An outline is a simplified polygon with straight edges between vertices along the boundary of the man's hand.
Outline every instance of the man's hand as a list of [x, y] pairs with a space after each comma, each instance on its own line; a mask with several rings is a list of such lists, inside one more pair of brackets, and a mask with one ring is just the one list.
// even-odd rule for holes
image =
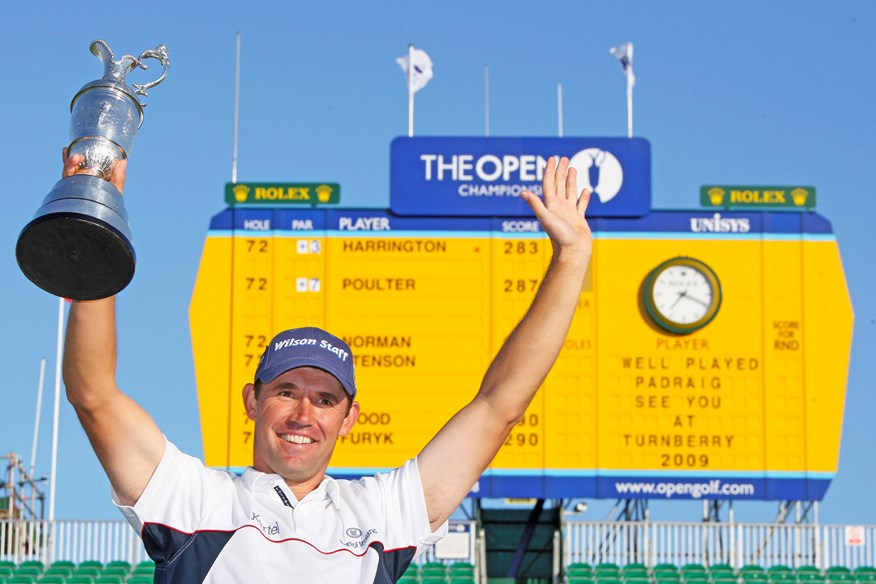
[[[62, 178], [74, 175], [82, 172], [81, 165], [85, 158], [80, 154], [75, 154], [67, 158], [67, 147], [62, 150], [63, 167]], [[113, 168], [112, 174], [109, 181], [112, 184], [118, 189], [120, 193], [124, 193], [124, 185], [126, 177], [127, 157], [117, 162]]]
[[584, 189], [578, 195], [576, 170], [569, 167], [569, 158], [563, 157], [557, 161], [557, 157], [550, 157], [544, 170], [543, 191], [544, 201], [530, 191], [524, 191], [520, 194], [530, 206], [547, 234], [550, 238], [556, 254], [568, 255], [573, 258], [586, 260], [590, 257], [592, 249], [592, 234], [585, 218], [585, 214], [590, 198], [590, 190]]

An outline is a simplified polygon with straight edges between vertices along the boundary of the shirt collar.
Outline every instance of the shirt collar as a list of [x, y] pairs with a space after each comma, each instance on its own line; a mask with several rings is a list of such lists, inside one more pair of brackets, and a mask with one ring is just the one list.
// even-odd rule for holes
[[319, 488], [325, 488], [325, 495], [331, 502], [334, 507], [339, 510], [341, 507], [341, 503], [340, 490], [337, 482], [330, 476], [326, 475], [321, 483]]
[[[247, 487], [254, 493], [258, 491], [268, 491], [279, 485], [286, 491], [291, 500], [296, 501], [294, 496], [283, 478], [276, 474], [259, 471], [251, 467], [247, 467], [243, 473], [242, 478]], [[340, 490], [336, 480], [326, 474], [316, 489], [307, 495], [304, 499], [328, 499], [336, 509], [341, 509], [341, 501]]]

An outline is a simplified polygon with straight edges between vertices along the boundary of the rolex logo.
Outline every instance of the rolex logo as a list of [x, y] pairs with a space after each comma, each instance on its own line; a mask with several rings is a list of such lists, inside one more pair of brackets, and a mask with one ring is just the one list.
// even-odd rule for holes
[[316, 187], [317, 196], [319, 203], [326, 203], [331, 200], [331, 196], [333, 192], [333, 188], [328, 185], [324, 184]]
[[235, 200], [239, 203], [243, 203], [247, 201], [249, 193], [251, 189], [247, 185], [243, 184], [239, 184], [234, 186], [232, 190], [233, 191]]
[[801, 188], [796, 188], [791, 191], [791, 194], [793, 201], [796, 206], [804, 206], [807, 201], [809, 193], [807, 189]]
[[719, 187], [714, 187], [709, 189], [707, 194], [708, 194], [711, 204], [717, 206], [722, 204], [726, 191]]

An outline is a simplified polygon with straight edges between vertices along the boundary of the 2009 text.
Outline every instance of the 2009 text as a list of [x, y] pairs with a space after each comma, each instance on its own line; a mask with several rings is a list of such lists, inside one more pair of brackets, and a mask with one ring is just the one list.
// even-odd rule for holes
[[661, 467], [668, 467], [673, 468], [684, 467], [682, 468], [708, 467], [709, 459], [708, 455], [704, 454], [697, 455], [695, 454], [680, 454], [682, 453], [669, 454], [665, 453], [660, 455]]

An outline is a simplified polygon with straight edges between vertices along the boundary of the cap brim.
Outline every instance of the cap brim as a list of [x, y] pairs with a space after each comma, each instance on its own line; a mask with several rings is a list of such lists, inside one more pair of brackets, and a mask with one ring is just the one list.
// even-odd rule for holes
[[263, 383], [269, 383], [285, 372], [302, 367], [313, 367], [327, 372], [336, 378], [348, 395], [355, 398], [356, 392], [354, 380], [345, 378], [342, 371], [326, 366], [326, 362], [309, 357], [299, 357], [286, 360], [282, 363], [269, 367], [257, 372], [257, 379]]

